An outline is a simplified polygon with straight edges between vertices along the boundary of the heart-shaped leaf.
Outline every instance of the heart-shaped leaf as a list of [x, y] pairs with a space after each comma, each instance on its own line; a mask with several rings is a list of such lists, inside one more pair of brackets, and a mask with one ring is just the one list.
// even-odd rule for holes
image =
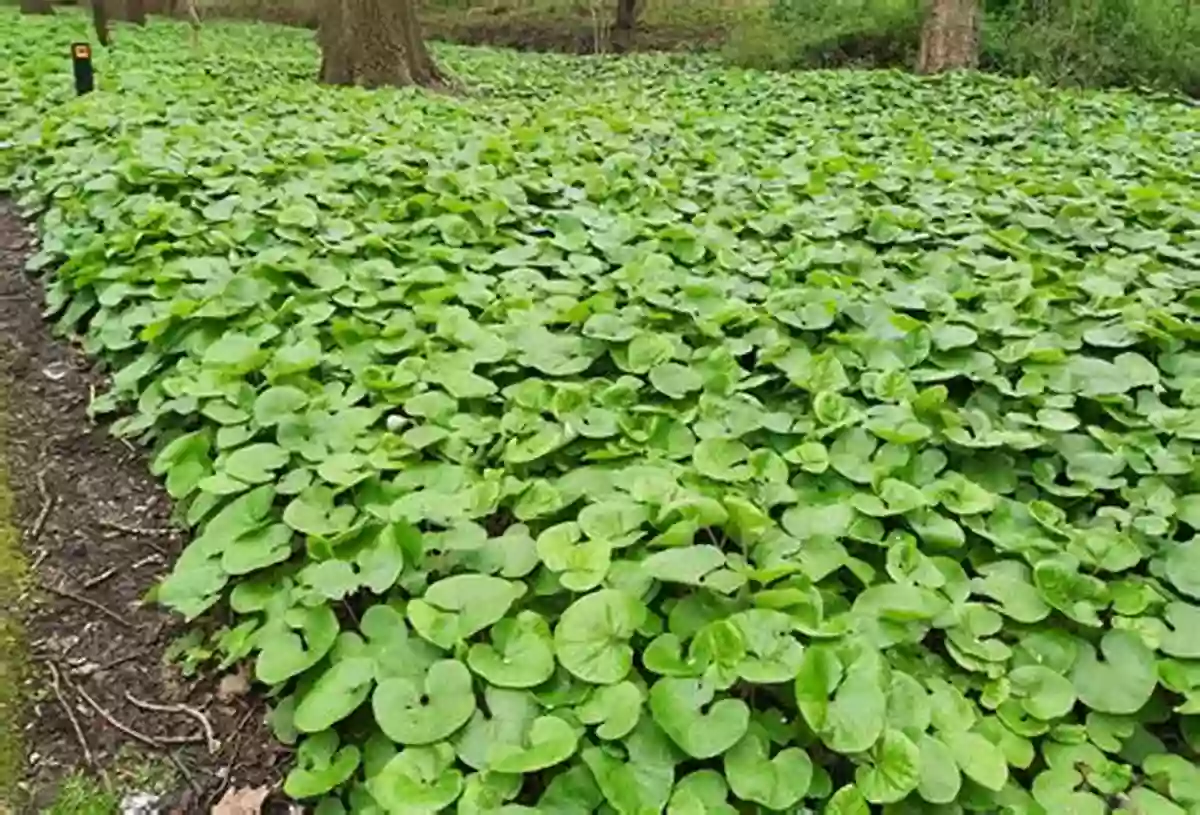
[[650, 690], [649, 705], [655, 720], [677, 745], [694, 758], [710, 758], [721, 754], [738, 742], [746, 732], [749, 720], [749, 710], [742, 700], [727, 698], [714, 702], [714, 694], [700, 679], [668, 678], [659, 679]]
[[522, 611], [514, 618], [503, 619], [492, 628], [492, 644], [478, 643], [471, 646], [466, 660], [471, 669], [496, 687], [525, 688], [537, 686], [551, 677], [555, 667], [553, 641], [548, 624], [540, 615], [530, 611]]
[[813, 776], [813, 765], [808, 753], [797, 747], [786, 748], [771, 756], [766, 735], [752, 728], [723, 757], [726, 778], [735, 795], [742, 800], [753, 802], [775, 810], [788, 810], [799, 802], [808, 790]]
[[407, 612], [409, 621], [417, 632], [428, 641], [447, 650], [501, 619], [510, 607], [525, 591], [524, 586], [504, 579], [485, 575], [459, 575], [443, 579], [430, 586], [422, 597], [410, 601]]
[[578, 599], [564, 611], [554, 631], [555, 654], [563, 667], [582, 680], [598, 684], [616, 684], [627, 675], [632, 665], [633, 651], [628, 642], [642, 622], [646, 613], [643, 605], [633, 597], [619, 590], [606, 589], [592, 593]]
[[476, 701], [470, 674], [466, 666], [456, 660], [442, 660], [432, 664], [424, 676], [418, 679], [391, 677], [380, 681], [372, 697], [372, 706], [376, 721], [387, 736], [398, 743], [410, 745], [432, 744], [446, 738], [467, 723], [475, 709]]

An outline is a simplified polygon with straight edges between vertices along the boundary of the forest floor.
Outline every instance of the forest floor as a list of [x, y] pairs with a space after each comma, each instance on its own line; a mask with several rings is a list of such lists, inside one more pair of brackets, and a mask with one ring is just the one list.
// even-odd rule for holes
[[117, 440], [89, 418], [85, 407], [101, 378], [77, 348], [53, 337], [41, 316], [42, 286], [23, 270], [33, 237], [10, 205], [0, 199], [0, 631], [0, 813], [48, 812], [76, 815], [106, 815], [110, 812], [209, 812], [226, 791], [275, 785], [287, 750], [274, 741], [264, 722], [264, 708], [241, 675], [188, 677], [162, 655], [182, 633], [180, 621], [143, 600], [178, 553], [184, 539], [169, 523], [170, 500], [151, 476], [141, 450]]
[[601, 35], [601, 47], [597, 49], [597, 32], [590, 16], [567, 13], [554, 14], [514, 11], [489, 12], [485, 10], [475, 14], [426, 12], [422, 17], [423, 30], [430, 39], [473, 45], [482, 45], [532, 51], [552, 51], [580, 54], [592, 54], [600, 51], [704, 51], [719, 47], [727, 38], [733, 21], [683, 15], [676, 21], [643, 20], [622, 44], [611, 31]]

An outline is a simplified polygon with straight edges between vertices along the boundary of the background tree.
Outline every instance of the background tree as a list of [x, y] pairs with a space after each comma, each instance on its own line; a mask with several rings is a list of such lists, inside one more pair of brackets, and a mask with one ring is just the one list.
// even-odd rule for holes
[[631, 43], [636, 25], [639, 8], [638, 0], [617, 0], [617, 14], [614, 29], [614, 42], [620, 51], [627, 50]]
[[145, 26], [147, 19], [145, 0], [120, 0], [117, 4], [118, 11], [117, 18], [126, 21]]
[[978, 65], [981, 20], [982, 12], [978, 0], [931, 0], [922, 29], [918, 60], [918, 72], [929, 74], [950, 70], [974, 68]]
[[21, 0], [19, 5], [21, 13], [26, 14], [53, 14], [54, 12], [50, 0]]
[[320, 80], [325, 83], [368, 87], [417, 85], [437, 86], [442, 84], [442, 77], [425, 46], [412, 0], [321, 0], [318, 39], [322, 54]]
[[107, 7], [107, 0], [91, 0], [91, 6], [93, 25], [96, 33], [97, 39], [101, 45], [107, 47], [110, 43], [110, 38]]

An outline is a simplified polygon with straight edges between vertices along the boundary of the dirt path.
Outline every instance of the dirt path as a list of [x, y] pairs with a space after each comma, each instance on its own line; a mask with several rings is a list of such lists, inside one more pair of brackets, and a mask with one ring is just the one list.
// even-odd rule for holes
[[[18, 579], [25, 654], [14, 653], [7, 666], [24, 674], [23, 733], [27, 767], [17, 811], [42, 812], [63, 781], [91, 768], [94, 776], [106, 777], [116, 800], [136, 790], [160, 796], [149, 812], [207, 813], [227, 786], [274, 785], [283, 754], [262, 722], [262, 704], [229, 681], [219, 687], [218, 678], [188, 679], [162, 658], [167, 647], [184, 632], [177, 620], [140, 600], [170, 565], [185, 540], [169, 528], [170, 501], [149, 474], [144, 453], [113, 438], [85, 414], [90, 392], [102, 379], [79, 351], [65, 340], [56, 340], [40, 317], [41, 285], [22, 270], [33, 239], [9, 203], [0, 198], [0, 403], [4, 445], [0, 460], [12, 492], [11, 526], [18, 530], [29, 574], [22, 578], [18, 566], [0, 573], [11, 592]], [[150, 709], [184, 704], [194, 711]], [[213, 743], [205, 735], [201, 717], [212, 727]]]

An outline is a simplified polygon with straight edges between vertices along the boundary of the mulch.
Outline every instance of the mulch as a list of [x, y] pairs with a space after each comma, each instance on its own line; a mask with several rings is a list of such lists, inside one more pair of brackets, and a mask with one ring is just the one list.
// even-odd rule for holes
[[142, 599], [169, 569], [186, 540], [170, 523], [171, 500], [149, 473], [146, 451], [116, 439], [85, 413], [91, 393], [103, 390], [103, 375], [68, 338], [55, 338], [42, 317], [42, 285], [23, 270], [35, 238], [9, 201], [0, 200], [0, 418], [4, 448], [1, 453], [14, 499], [15, 525], [32, 570], [21, 607], [28, 650], [24, 742], [28, 756], [28, 811], [41, 811], [64, 776], [81, 770], [111, 776], [134, 751], [174, 766], [172, 787], [155, 808], [162, 813], [208, 813], [226, 789], [278, 784], [289, 755], [265, 727], [263, 702], [240, 681], [225, 679], [203, 669], [191, 679], [163, 657], [168, 646], [188, 630], [179, 619]]

